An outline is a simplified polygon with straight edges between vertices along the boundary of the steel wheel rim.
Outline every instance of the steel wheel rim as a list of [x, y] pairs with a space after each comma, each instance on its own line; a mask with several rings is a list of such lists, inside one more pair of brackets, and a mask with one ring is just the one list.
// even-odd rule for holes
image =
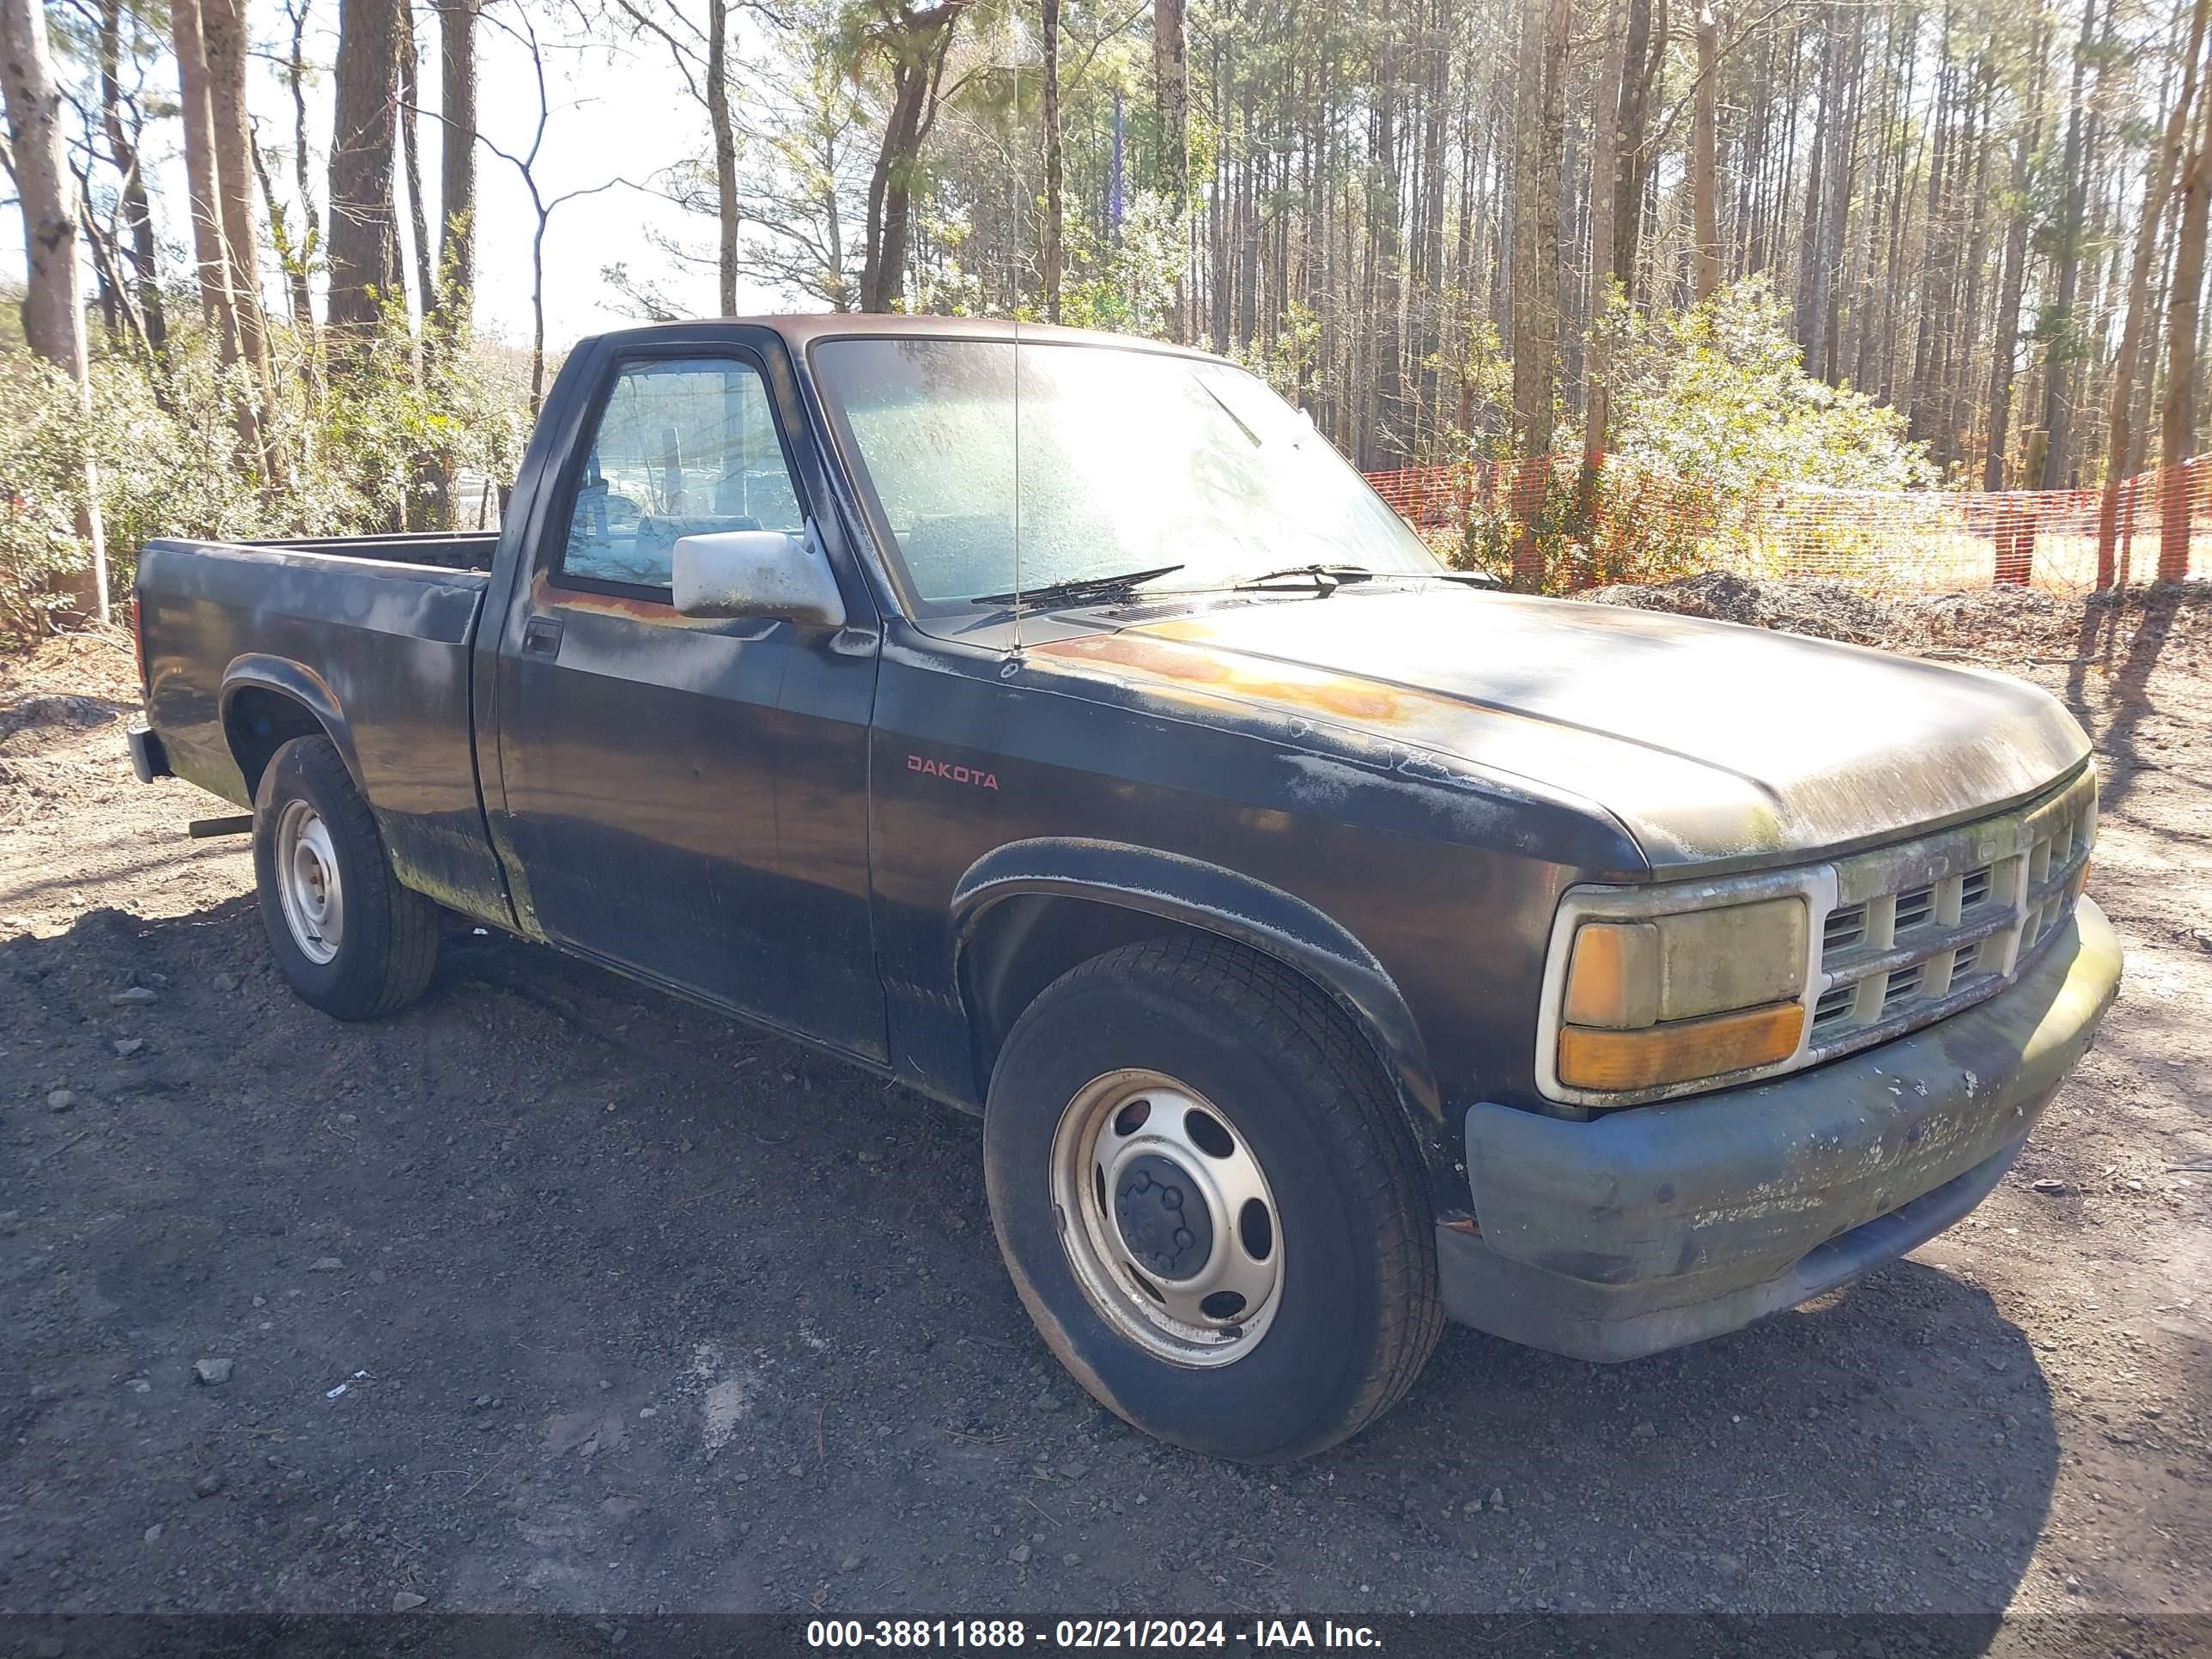
[[1097, 1310], [1121, 1334], [1158, 1358], [1188, 1366], [1215, 1367], [1244, 1358], [1262, 1340], [1279, 1305], [1285, 1247], [1276, 1202], [1257, 1158], [1229, 1117], [1191, 1087], [1160, 1073], [1133, 1069], [1103, 1074], [1079, 1091], [1063, 1109], [1052, 1146], [1052, 1189], [1062, 1243], [1076, 1277]]
[[312, 805], [303, 799], [287, 801], [278, 821], [275, 848], [275, 877], [283, 915], [297, 948], [313, 963], [326, 965], [335, 958], [343, 937], [343, 896], [336, 851], [327, 825]]

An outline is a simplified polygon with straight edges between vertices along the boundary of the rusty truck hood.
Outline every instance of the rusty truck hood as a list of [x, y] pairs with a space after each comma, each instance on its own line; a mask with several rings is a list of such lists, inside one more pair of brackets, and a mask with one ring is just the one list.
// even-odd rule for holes
[[2082, 729], [2048, 694], [2008, 678], [1765, 629], [1607, 605], [1422, 586], [1224, 607], [1055, 642], [1037, 653], [1069, 668], [1127, 679], [1165, 697], [1225, 698], [1285, 716], [1279, 732], [1325, 746], [1328, 728], [1344, 728], [1532, 781], [1605, 807], [1632, 834], [1653, 866], [1753, 865], [1877, 842], [2019, 800], [2074, 769], [2090, 751]]

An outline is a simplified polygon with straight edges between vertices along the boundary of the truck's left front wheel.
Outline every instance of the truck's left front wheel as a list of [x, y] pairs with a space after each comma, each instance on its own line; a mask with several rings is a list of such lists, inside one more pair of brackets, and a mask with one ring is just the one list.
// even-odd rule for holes
[[334, 745], [325, 737], [295, 738], [279, 748], [262, 773], [255, 803], [254, 853], [259, 907], [278, 968], [296, 994], [320, 1011], [344, 1019], [365, 1019], [396, 1012], [420, 996], [435, 964], [441, 916], [435, 902], [398, 882], [374, 820]]

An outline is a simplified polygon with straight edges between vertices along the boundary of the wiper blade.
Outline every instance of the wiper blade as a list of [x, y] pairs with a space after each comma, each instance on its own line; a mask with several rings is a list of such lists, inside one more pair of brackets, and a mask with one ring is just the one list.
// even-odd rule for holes
[[1267, 585], [1295, 578], [1305, 578], [1325, 598], [1341, 584], [1372, 580], [1378, 573], [1358, 565], [1309, 563], [1262, 573], [1234, 584], [1232, 591], [1254, 591]]
[[1068, 603], [1088, 599], [1119, 597], [1133, 592], [1139, 585], [1186, 568], [1182, 562], [1144, 570], [1074, 579], [1019, 591], [973, 597], [970, 603], [1008, 605], [1018, 600], [1025, 605]]

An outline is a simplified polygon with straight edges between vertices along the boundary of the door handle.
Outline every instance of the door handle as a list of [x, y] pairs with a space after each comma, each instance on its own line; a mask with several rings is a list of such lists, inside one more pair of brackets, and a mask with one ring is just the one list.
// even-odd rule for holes
[[523, 655], [557, 658], [563, 631], [563, 623], [558, 617], [536, 616], [526, 620], [521, 648]]

